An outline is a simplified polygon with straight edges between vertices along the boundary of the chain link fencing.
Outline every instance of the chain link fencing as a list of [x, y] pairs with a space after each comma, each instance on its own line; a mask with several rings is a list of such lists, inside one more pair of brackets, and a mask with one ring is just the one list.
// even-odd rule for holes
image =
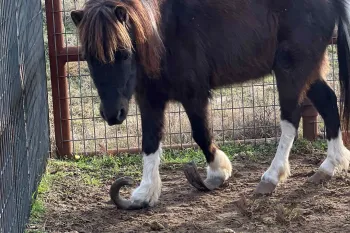
[[32, 196], [37, 188], [41, 175], [44, 171], [50, 148], [49, 133], [46, 75], [43, 34], [42, 6], [40, 0], [0, 0], [0, 233], [24, 232], [25, 227], [30, 213]]

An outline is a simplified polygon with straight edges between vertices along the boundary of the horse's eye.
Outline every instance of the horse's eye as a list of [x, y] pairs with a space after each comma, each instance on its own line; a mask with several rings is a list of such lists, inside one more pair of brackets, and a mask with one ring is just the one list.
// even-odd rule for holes
[[124, 61], [129, 59], [131, 55], [129, 52], [130, 51], [125, 50], [121, 50], [117, 52], [116, 55], [116, 60], [122, 60]]
[[129, 53], [123, 53], [122, 56], [122, 60], [125, 60], [129, 59], [130, 56]]

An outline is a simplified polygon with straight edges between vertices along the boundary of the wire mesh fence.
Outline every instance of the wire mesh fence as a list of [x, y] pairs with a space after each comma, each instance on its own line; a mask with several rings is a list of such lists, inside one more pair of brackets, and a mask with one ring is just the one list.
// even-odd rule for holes
[[44, 169], [49, 152], [49, 135], [47, 93], [43, 36], [42, 6], [40, 0], [0, 0], [0, 118], [0, 233], [23, 232], [30, 212], [32, 194], [36, 189], [41, 175]]
[[[74, 154], [93, 154], [104, 153], [109, 150], [116, 151], [138, 151], [141, 146], [141, 124], [139, 112], [133, 99], [126, 122], [119, 126], [109, 127], [101, 118], [99, 114], [99, 99], [95, 88], [89, 75], [87, 64], [77, 56], [79, 52], [79, 43], [74, 25], [70, 17], [70, 11], [82, 8], [86, 0], [46, 0], [52, 14], [47, 14], [48, 17], [53, 17], [55, 22], [49, 32], [55, 36], [55, 41], [63, 40], [58, 44], [53, 42], [54, 52], [53, 56], [57, 61], [62, 61], [65, 65], [52, 67], [63, 70], [51, 70], [57, 74], [52, 84], [57, 85], [53, 100], [54, 104], [58, 103], [56, 116], [59, 120], [60, 126], [56, 128], [56, 140], [63, 145], [68, 145], [68, 152]], [[214, 92], [210, 107], [211, 128], [216, 142], [220, 144], [238, 141], [261, 141], [276, 140], [280, 133], [279, 124], [279, 102], [274, 76], [268, 76], [260, 80], [224, 88]], [[165, 135], [162, 145], [170, 147], [185, 147], [194, 145], [191, 135], [191, 127], [185, 112], [181, 105], [173, 103], [167, 107], [166, 116]], [[337, 66], [335, 58], [336, 52], [334, 46], [330, 46], [332, 68]], [[336, 85], [337, 77], [334, 69], [327, 79], [332, 81], [332, 86]], [[58, 116], [66, 107], [66, 117]], [[62, 89], [67, 89], [67, 92], [62, 94]], [[323, 124], [319, 124], [322, 132]]]

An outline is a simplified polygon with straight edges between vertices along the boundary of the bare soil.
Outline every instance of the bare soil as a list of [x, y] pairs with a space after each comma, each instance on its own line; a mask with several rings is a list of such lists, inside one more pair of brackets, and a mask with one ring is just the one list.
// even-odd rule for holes
[[[269, 161], [254, 163], [248, 160], [243, 160], [234, 162], [235, 171], [231, 179], [221, 189], [211, 192], [205, 193], [197, 191], [188, 184], [180, 166], [162, 166], [161, 173], [163, 183], [161, 199], [157, 206], [149, 209], [137, 211], [127, 211], [119, 210], [109, 202], [108, 190], [112, 180], [101, 187], [88, 186], [71, 180], [55, 186], [55, 190], [50, 191], [50, 201], [46, 203], [45, 228], [47, 232], [165, 232], [350, 232], [350, 179], [346, 173], [339, 174], [329, 182], [321, 185], [314, 185], [306, 182], [308, 177], [312, 175], [324, 157], [323, 155], [299, 155], [291, 157], [291, 170], [293, 175], [285, 182], [278, 186], [277, 190], [271, 196], [254, 196], [254, 189], [258, 183], [262, 174], [269, 165]], [[128, 197], [132, 188], [125, 189], [123, 194]]]

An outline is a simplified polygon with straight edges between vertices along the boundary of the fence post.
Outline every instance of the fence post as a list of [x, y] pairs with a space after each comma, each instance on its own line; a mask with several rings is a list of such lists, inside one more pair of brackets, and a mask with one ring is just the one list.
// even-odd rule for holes
[[63, 29], [62, 8], [60, 0], [45, 0], [47, 24], [48, 42], [50, 63], [53, 104], [53, 109], [55, 133], [56, 146], [58, 156], [72, 156], [72, 141], [71, 143], [72, 136], [70, 131], [71, 127], [70, 125], [69, 100], [67, 74], [65, 68], [65, 60], [58, 56], [59, 52], [63, 49]]
[[307, 97], [302, 104], [302, 110], [303, 130], [303, 137], [311, 141], [315, 140], [317, 137], [317, 119], [318, 113], [317, 111], [311, 102]]

